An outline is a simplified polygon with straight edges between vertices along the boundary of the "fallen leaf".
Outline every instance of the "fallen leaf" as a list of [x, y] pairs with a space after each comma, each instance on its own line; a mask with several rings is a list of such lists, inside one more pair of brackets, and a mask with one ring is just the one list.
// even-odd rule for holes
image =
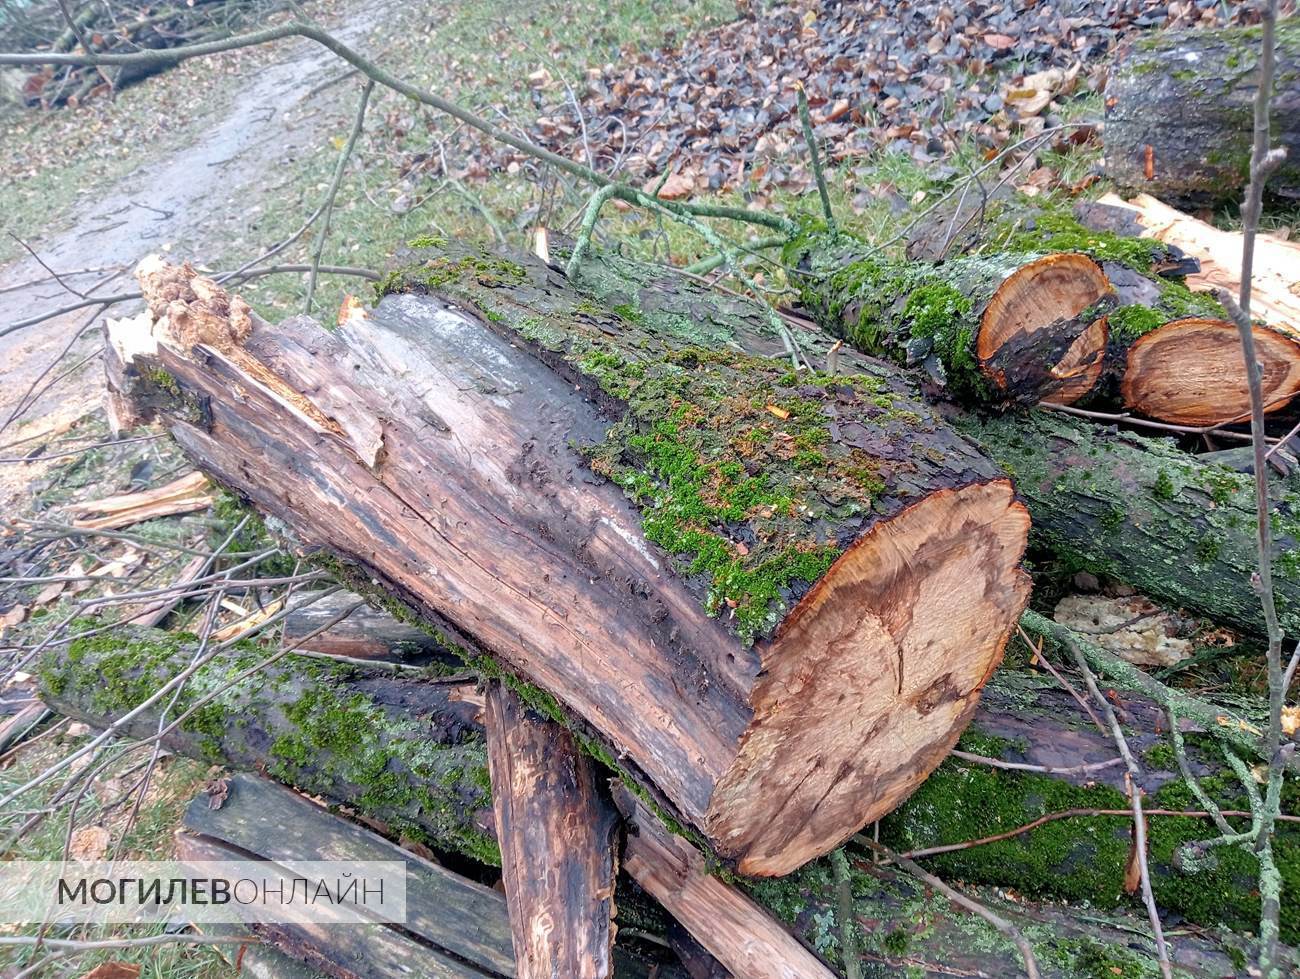
[[1288, 736], [1294, 736], [1300, 729], [1300, 706], [1295, 706], [1289, 705], [1282, 708], [1281, 717], [1281, 723], [1283, 732]]
[[1008, 50], [1016, 44], [1016, 39], [1008, 35], [995, 33], [988, 33], [983, 36], [984, 42], [996, 50]]
[[21, 605], [16, 605], [0, 614], [0, 628], [14, 626], [22, 623], [26, 619], [28, 611], [28, 607]]
[[345, 294], [337, 315], [337, 323], [340, 327], [364, 321], [367, 317], [365, 307], [361, 300], [350, 294]]
[[[695, 188], [695, 182], [692, 176], [679, 172], [670, 175], [658, 192], [658, 198], [666, 200], [676, 200], [688, 197], [692, 194]], [[648, 194], [654, 193], [657, 179], [652, 179], [645, 184], [643, 191]]]
[[106, 827], [95, 825], [79, 828], [73, 832], [70, 843], [70, 855], [72, 859], [84, 862], [92, 862], [103, 859], [112, 836]]
[[775, 405], [767, 405], [766, 409], [769, 413], [782, 420], [787, 420], [790, 416], [790, 412], [787, 410]]
[[1239, 720], [1223, 715], [1217, 715], [1216, 722], [1223, 727], [1236, 728], [1242, 731], [1259, 736], [1262, 732], [1257, 728], [1244, 721]]
[[84, 975], [81, 979], [138, 979], [141, 971], [141, 966], [137, 964], [113, 961], [108, 961], [100, 964]]

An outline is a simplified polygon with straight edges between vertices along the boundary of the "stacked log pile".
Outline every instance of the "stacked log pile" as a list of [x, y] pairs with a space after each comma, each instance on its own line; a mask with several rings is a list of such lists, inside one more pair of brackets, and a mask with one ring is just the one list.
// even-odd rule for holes
[[[897, 271], [809, 234], [793, 245], [809, 269], [856, 262], [852, 276], [810, 275], [804, 293], [826, 328], [795, 328], [796, 355], [831, 370], [791, 370], [783, 341], [756, 305], [611, 255], [591, 255], [575, 282], [537, 259], [434, 244], [407, 256], [372, 312], [353, 311], [333, 334], [301, 316], [272, 328], [190, 267], [142, 266], [147, 312], [109, 325], [109, 384], [125, 415], [155, 415], [207, 474], [277, 521], [289, 538], [373, 600], [432, 631], [418, 662], [467, 664], [443, 679], [366, 671], [361, 657], [410, 656], [411, 635], [379, 622], [334, 650], [355, 662], [327, 669], [284, 658], [254, 684], [227, 686], [168, 736], [174, 750], [264, 772], [442, 849], [503, 867], [519, 975], [612, 975], [620, 867], [666, 907], [703, 950], [734, 975], [827, 975], [825, 923], [790, 909], [845, 907], [820, 858], [880, 818], [895, 844], [920, 849], [949, 842], [929, 814], [954, 776], [952, 760], [908, 803], [973, 719], [982, 754], [1025, 759], [1025, 699], [979, 702], [1029, 594], [1021, 563], [1032, 517], [1037, 547], [1181, 606], [1254, 630], [1249, 478], [1174, 448], [1047, 413], [982, 414], [935, 393], [995, 406], [1088, 395], [1114, 363], [1108, 318], [1121, 303], [1098, 256], [1059, 252]], [[41, 678], [50, 705], [94, 723], [123, 713], [189, 652], [145, 637], [128, 653], [84, 643], [48, 657]], [[1029, 753], [1055, 797], [1123, 816], [1123, 781], [1101, 736], [1061, 725], [1061, 704], [1033, 712], [1042, 747]], [[1248, 921], [1250, 908], [1181, 897], [1177, 847], [1204, 834], [1196, 817], [1173, 817], [1156, 835], [1155, 872], [1174, 883], [1160, 898], [1204, 923]], [[1113, 900], [1123, 900], [1127, 847], [1113, 839], [1053, 870], [1067, 882], [1081, 864], [1115, 873]], [[931, 369], [921, 384], [836, 340]], [[1205, 949], [1186, 945], [1189, 974], [1216, 974]], [[1051, 896], [1026, 860], [1024, 881], [991, 881]], [[1286, 552], [1295, 537], [1285, 500], [1275, 544]], [[1062, 744], [1090, 754], [1085, 765], [1061, 763]], [[1279, 836], [1282, 861], [1296, 859], [1288, 829]], [[1013, 834], [1004, 845], [1032, 849], [1036, 836]], [[159, 723], [145, 713], [132, 720], [145, 735]], [[117, 676], [109, 691], [87, 681], [93, 674]], [[989, 835], [1010, 828], [990, 809]]]

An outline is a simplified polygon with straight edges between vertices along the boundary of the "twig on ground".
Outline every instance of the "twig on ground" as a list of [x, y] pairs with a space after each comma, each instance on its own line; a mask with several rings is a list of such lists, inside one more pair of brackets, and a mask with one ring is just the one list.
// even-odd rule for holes
[[[1014, 943], [1021, 953], [1029, 979], [1039, 979], [1040, 975], [1036, 959], [1031, 946], [1017, 927], [1011, 922], [977, 901], [958, 891], [936, 876], [926, 871], [912, 860], [897, 853], [859, 833], [853, 837], [854, 841], [868, 850], [879, 854], [899, 866], [934, 890], [940, 892], [951, 901], [982, 918]], [[871, 870], [870, 864], [865, 869]]]
[[1172, 967], [1160, 917], [1151, 884], [1149, 868], [1145, 818], [1141, 801], [1142, 791], [1140, 784], [1141, 771], [1131, 752], [1122, 728], [1109, 702], [1101, 692], [1085, 657], [1073, 637], [1067, 637], [1064, 644], [1071, 653], [1093, 699], [1100, 705], [1127, 771], [1126, 788], [1133, 814], [1134, 849], [1138, 864], [1141, 890], [1155, 941], [1160, 969], [1165, 979], [1173, 979]]

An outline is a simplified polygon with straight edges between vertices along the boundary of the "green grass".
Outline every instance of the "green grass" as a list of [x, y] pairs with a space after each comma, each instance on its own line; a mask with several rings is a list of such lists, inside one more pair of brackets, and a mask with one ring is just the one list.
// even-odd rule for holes
[[[173, 858], [172, 841], [185, 802], [197, 793], [207, 776], [207, 766], [178, 757], [161, 760], [132, 829], [125, 835], [124, 860], [165, 860]], [[141, 979], [227, 979], [236, 973], [211, 947], [165, 945], [78, 953], [49, 964], [39, 975], [48, 979], [76, 979], [103, 961], [139, 964]], [[0, 837], [6, 838], [27, 819], [16, 810], [34, 810], [53, 805], [56, 811], [18, 841], [3, 855], [6, 860], [56, 861], [62, 859], [74, 792], [60, 802], [53, 798], [63, 780], [61, 776], [26, 793], [17, 804], [0, 815]], [[75, 817], [78, 828], [102, 823], [114, 832], [107, 856], [111, 856], [122, 834], [134, 797], [114, 806], [119, 797], [140, 777], [141, 772], [126, 773], [149, 756], [146, 748], [126, 756], [110, 767], [82, 797]], [[0, 796], [13, 791], [59, 758], [69, 754], [85, 741], [84, 737], [59, 736], [19, 752], [11, 766], [0, 773]], [[58, 935], [83, 939], [136, 938], [161, 933], [162, 925], [133, 926], [112, 925], [80, 928], [75, 935]], [[45, 955], [30, 948], [0, 948], [0, 966], [26, 967]], [[6, 934], [36, 935], [37, 925], [6, 926]]]

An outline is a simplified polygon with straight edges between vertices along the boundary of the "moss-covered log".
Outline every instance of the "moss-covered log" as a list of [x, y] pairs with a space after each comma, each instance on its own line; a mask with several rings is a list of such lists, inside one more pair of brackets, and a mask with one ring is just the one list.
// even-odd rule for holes
[[[1258, 596], [1251, 583], [1256, 566], [1253, 478], [1178, 449], [1172, 440], [1108, 429], [1058, 413], [1038, 411], [995, 418], [952, 412], [952, 421], [1011, 474], [1031, 511], [1033, 545], [1056, 556], [1069, 569], [1090, 571], [1127, 583], [1155, 599], [1260, 635], [1264, 631]], [[1300, 496], [1284, 481], [1274, 481], [1274, 582], [1284, 628], [1290, 633], [1300, 628]]]
[[900, 263], [870, 256], [866, 245], [843, 235], [832, 237], [814, 230], [795, 239], [785, 250], [785, 263], [804, 274], [796, 276], [802, 301], [824, 327], [868, 353], [908, 365], [920, 364], [957, 399], [982, 403], [1071, 403], [1089, 392], [1100, 376], [1108, 331], [1106, 315], [1116, 302], [1101, 268], [1087, 256], [1069, 253], [973, 255], [941, 263]]
[[[1132, 585], [1157, 600], [1257, 633], [1263, 629], [1258, 599], [1250, 583], [1255, 564], [1253, 478], [1179, 450], [1171, 440], [1112, 431], [1062, 414], [1039, 411], [990, 418], [949, 406], [945, 410], [956, 428], [979, 445], [1013, 479], [1030, 510], [1034, 546], [1057, 556], [1067, 568], [1092, 571]], [[647, 318], [691, 315], [697, 323], [731, 323], [755, 316], [753, 304], [691, 285], [672, 274], [607, 255], [595, 255], [584, 283], [603, 301], [627, 304]], [[1300, 627], [1300, 495], [1275, 480], [1277, 548], [1274, 577], [1288, 633]], [[1101, 262], [1130, 262], [1152, 274], [1152, 243], [1097, 235], [1092, 246]], [[1091, 233], [1070, 218], [1041, 230], [1059, 236], [1061, 247], [1080, 248]], [[873, 362], [847, 349], [840, 354], [846, 370], [868, 369]], [[825, 356], [826, 337], [810, 332], [798, 338], [820, 358]], [[1166, 303], [1178, 309], [1191, 293], [1171, 281]], [[670, 282], [678, 282], [674, 298], [664, 299]]]
[[587, 749], [613, 762], [745, 873], [784, 873], [832, 847], [903, 800], [946, 753], [971, 714], [1027, 595], [1027, 579], [1019, 565], [1029, 521], [1005, 477], [884, 370], [837, 376], [791, 372], [782, 362], [699, 345], [697, 333], [657, 329], [593, 303], [540, 261], [433, 248], [384, 285], [389, 294], [372, 314], [351, 318], [333, 335], [301, 317], [269, 329], [207, 279], [154, 263], [140, 274], [151, 311], [110, 327], [110, 354], [143, 405], [169, 400], [161, 412], [170, 431], [197, 464], [308, 543], [327, 550], [453, 636], [466, 636], [530, 689], [531, 702], [579, 730]]
[[[167, 747], [191, 757], [265, 773], [445, 851], [494, 865], [500, 862], [494, 838], [483, 733], [461, 689], [427, 676], [342, 667], [290, 654], [261, 674], [240, 679], [168, 736]], [[1024, 926], [1051, 976], [1108, 976], [1082, 968], [1087, 963], [1124, 964], [1127, 976], [1155, 975], [1149, 945], [1105, 925], [1106, 909], [1138, 908], [1123, 890], [1128, 820], [1121, 816], [1069, 817], [1007, 841], [933, 858], [945, 872], [1039, 897], [1067, 897], [1092, 903], [1091, 924], [1021, 902], [1007, 912]], [[938, 846], [1003, 832], [1049, 812], [1074, 807], [1126, 810], [1118, 766], [1067, 776], [997, 770], [955, 757], [945, 761], [918, 792], [882, 825], [882, 840], [898, 849]], [[882, 882], [864, 871], [853, 873], [855, 908], [862, 929], [857, 943], [867, 961], [968, 963], [993, 975], [1016, 974], [1019, 960], [1016, 949], [973, 917], [955, 913], [942, 898], [924, 899], [904, 881]], [[129, 712], [192, 660], [194, 642], [158, 632], [142, 630], [89, 639], [45, 655], [40, 672], [42, 697], [63, 712], [100, 728]], [[1029, 673], [1003, 671], [993, 681], [960, 748], [1010, 761], [1059, 768], [1113, 759], [1113, 749], [1053, 683]], [[1204, 819], [1151, 817], [1152, 865], [1161, 907], [1200, 923], [1249, 928], [1257, 913], [1249, 856], [1234, 850], [1200, 871], [1179, 870], [1172, 856], [1182, 844], [1209, 836], [1213, 825]], [[837, 962], [838, 910], [828, 861], [819, 859], [788, 879], [743, 884], [759, 903], [785, 921], [808, 946]], [[1195, 808], [1175, 778], [1173, 761], [1150, 704], [1125, 698], [1130, 739], [1146, 773], [1143, 787], [1160, 806]], [[258, 660], [251, 651], [222, 653], [192, 678], [172, 718]], [[1181, 939], [1174, 946], [1192, 976], [1228, 975], [1211, 943]], [[1192, 744], [1193, 763], [1226, 803], [1237, 801], [1222, 767]], [[1279, 855], [1290, 890], [1300, 871], [1300, 842], [1289, 824], [1281, 828]], [[157, 732], [160, 704], [129, 721], [126, 733], [143, 738]], [[1298, 926], [1290, 914], [1284, 916], [1287, 939], [1294, 942]]]
[[[354, 809], [416, 840], [490, 864], [498, 863], [485, 752], [472, 680], [363, 669], [290, 654], [240, 680], [240, 675], [266, 658], [267, 652], [250, 647], [220, 653], [188, 679], [167, 718], [168, 723], [196, 708], [162, 740], [165, 748], [183, 755], [236, 768], [261, 771], [285, 783]], [[38, 674], [42, 700], [57, 711], [100, 728], [125, 716], [192, 663], [196, 646], [195, 638], [154, 630], [124, 627], [51, 648], [42, 660]], [[141, 740], [157, 734], [164, 700], [127, 721], [122, 733]]]
[[[1105, 159], [1107, 173], [1119, 186], [1165, 198], [1199, 197], [1207, 200], [1239, 195], [1249, 179], [1254, 104], [1258, 84], [1261, 31], [1259, 27], [1153, 33], [1138, 39], [1117, 58], [1106, 89]], [[1277, 65], [1272, 117], [1274, 144], [1288, 149], [1287, 161], [1270, 182], [1277, 188], [1300, 188], [1300, 23], [1291, 17], [1277, 24]]]

